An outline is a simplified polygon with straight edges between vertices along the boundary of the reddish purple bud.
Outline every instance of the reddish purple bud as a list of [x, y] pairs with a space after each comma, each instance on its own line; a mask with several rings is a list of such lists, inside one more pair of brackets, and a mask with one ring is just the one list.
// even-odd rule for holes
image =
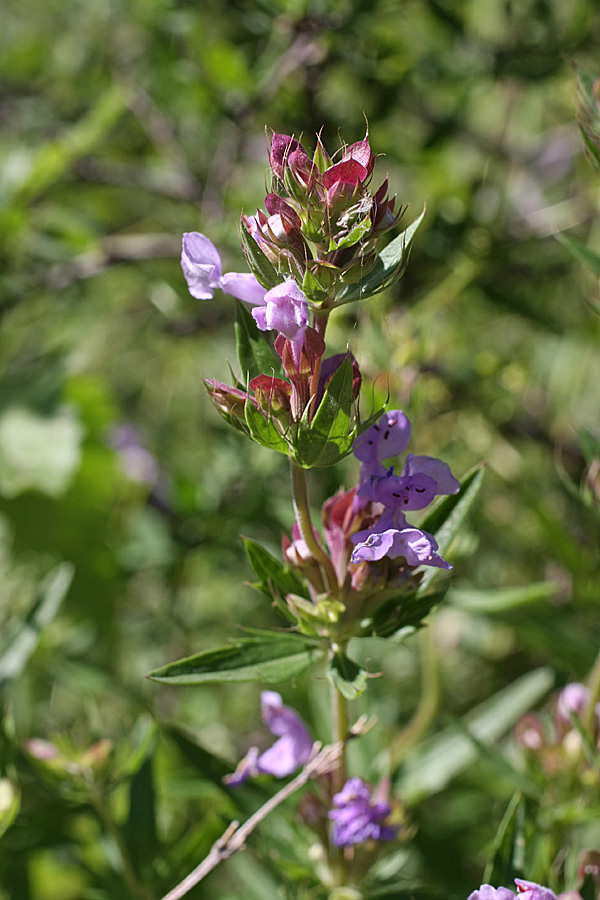
[[261, 374], [250, 381], [249, 386], [254, 393], [259, 406], [264, 411], [276, 416], [281, 412], [290, 412], [290, 398], [292, 391], [292, 387], [290, 383], [278, 378]]
[[278, 178], [283, 179], [289, 156], [293, 151], [301, 151], [306, 157], [307, 155], [301, 144], [292, 136], [274, 133], [271, 143], [269, 158], [272, 171]]
[[543, 727], [539, 718], [533, 713], [526, 713], [517, 723], [515, 727], [515, 738], [518, 744], [527, 750], [535, 753], [541, 751], [546, 744], [546, 740]]
[[322, 176], [322, 181], [327, 193], [327, 203], [330, 207], [339, 199], [353, 193], [357, 186], [363, 182], [368, 176], [368, 171], [359, 161], [352, 159], [346, 159], [326, 170]]
[[315, 329], [307, 327], [304, 332], [302, 348], [299, 353], [294, 342], [286, 338], [281, 334], [275, 339], [275, 349], [282, 359], [285, 372], [292, 381], [307, 380], [314, 370], [316, 361], [325, 353], [325, 342]]
[[245, 405], [248, 400], [255, 405], [257, 405], [253, 398], [249, 398], [245, 392], [216, 380], [204, 379], [204, 384], [213, 403], [219, 412], [227, 418], [235, 415], [243, 419]]
[[288, 168], [297, 184], [306, 191], [309, 192], [313, 189], [318, 180], [320, 174], [318, 168], [309, 158], [302, 148], [290, 152], [287, 160]]
[[278, 214], [291, 229], [300, 229], [302, 224], [300, 218], [294, 209], [282, 198], [277, 194], [273, 192], [266, 195], [264, 203], [268, 213], [272, 216]]
[[350, 145], [344, 153], [342, 159], [344, 161], [351, 159], [355, 160], [361, 164], [367, 171], [368, 176], [372, 173], [375, 164], [376, 156], [371, 150], [367, 136], [363, 140]]

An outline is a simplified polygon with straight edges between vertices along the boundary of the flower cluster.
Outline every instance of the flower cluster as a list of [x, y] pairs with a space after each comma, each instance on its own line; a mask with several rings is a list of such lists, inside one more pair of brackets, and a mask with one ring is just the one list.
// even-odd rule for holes
[[353, 446], [353, 453], [362, 462], [359, 495], [384, 508], [370, 526], [354, 533], [351, 539], [355, 546], [352, 555], [352, 563], [377, 561], [385, 557], [403, 557], [409, 566], [429, 565], [447, 569], [452, 567], [436, 552], [438, 544], [431, 535], [407, 524], [405, 511], [425, 509], [436, 496], [457, 493], [461, 485], [452, 475], [447, 464], [433, 457], [408, 455], [401, 475], [395, 475], [392, 468], [386, 470], [383, 464], [385, 460], [403, 453], [408, 445], [411, 433], [411, 424], [401, 409], [383, 414], [380, 420], [359, 437]]
[[[600, 747], [600, 703], [596, 703], [594, 709], [590, 709], [592, 698], [590, 690], [586, 685], [579, 683], [571, 683], [564, 687], [557, 697], [551, 728], [537, 713], [527, 713], [516, 725], [515, 736], [518, 743], [538, 760], [547, 774], [552, 775], [565, 768], [570, 768], [574, 759], [579, 759], [584, 765], [584, 758], [581, 753], [582, 739], [579, 728], [586, 730], [591, 726], [591, 738], [594, 744]], [[587, 721], [591, 714], [591, 722]]]
[[395, 199], [387, 196], [387, 178], [373, 194], [369, 188], [376, 157], [371, 149], [367, 134], [364, 139], [342, 149], [340, 159], [335, 163], [318, 137], [315, 153], [311, 158], [301, 143], [292, 136], [274, 133], [271, 142], [269, 159], [273, 180], [272, 190], [265, 198], [265, 211], [260, 210], [253, 216], [242, 216], [242, 222], [249, 235], [278, 272], [289, 272], [311, 295], [311, 299], [331, 307], [348, 284], [359, 281], [376, 263], [375, 242], [377, 237], [396, 225], [402, 213], [394, 214]]

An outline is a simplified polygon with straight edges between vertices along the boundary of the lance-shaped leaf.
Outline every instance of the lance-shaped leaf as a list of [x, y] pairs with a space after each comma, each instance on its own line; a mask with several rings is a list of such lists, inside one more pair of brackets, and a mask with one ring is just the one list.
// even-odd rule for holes
[[484, 874], [484, 882], [490, 884], [507, 884], [512, 883], [515, 877], [519, 875], [522, 870], [518, 863], [518, 858], [525, 844], [524, 824], [525, 820], [525, 803], [522, 793], [518, 789], [511, 799], [496, 834], [491, 857]]
[[291, 679], [306, 669], [322, 652], [320, 646], [299, 636], [273, 632], [269, 637], [264, 633], [261, 637], [243, 638], [222, 647], [212, 649], [166, 665], [149, 673], [147, 677], [158, 682], [176, 685], [192, 685], [212, 683], [232, 683], [251, 682], [276, 683]]
[[600, 254], [590, 249], [582, 242], [578, 239], [563, 232], [554, 235], [560, 244], [576, 259], [587, 267], [595, 276], [600, 278]]
[[235, 328], [238, 360], [243, 374], [243, 381], [246, 383], [261, 374], [280, 376], [282, 374], [281, 359], [274, 353], [264, 332], [259, 330], [252, 316], [245, 305], [241, 301], [236, 301], [236, 319]]
[[578, 102], [577, 106], [578, 122], [589, 160], [600, 174], [600, 77], [584, 69], [577, 67], [578, 83]]
[[395, 641], [401, 641], [423, 625], [423, 620], [445, 597], [449, 585], [448, 581], [436, 591], [426, 594], [416, 593], [400, 595], [386, 600], [375, 612], [370, 623], [363, 628], [361, 636], [373, 635]]
[[258, 543], [250, 539], [242, 537], [243, 545], [250, 565], [259, 581], [255, 586], [271, 597], [274, 592], [279, 592], [282, 597], [289, 593], [293, 593], [307, 596], [305, 587], [290, 569], [284, 565]]
[[249, 399], [245, 405], [245, 416], [250, 434], [253, 440], [269, 449], [277, 451], [286, 454], [290, 454], [290, 449], [287, 442], [281, 433], [273, 418], [267, 418]]
[[336, 303], [346, 303], [357, 299], [369, 297], [394, 284], [403, 274], [407, 265], [410, 248], [418, 228], [423, 220], [425, 213], [425, 208], [420, 216], [403, 232], [390, 242], [379, 255], [375, 264], [368, 274], [360, 283], [350, 285], [337, 299]]
[[365, 669], [342, 652], [338, 652], [333, 657], [329, 664], [327, 671], [327, 676], [334, 687], [348, 700], [353, 700], [366, 690], [368, 674]]
[[58, 612], [72, 581], [74, 570], [70, 563], [64, 562], [52, 570], [41, 589], [41, 596], [23, 620], [12, 632], [10, 631], [0, 647], [0, 685], [20, 675], [38, 644], [45, 628], [52, 622]]
[[320, 404], [312, 420], [309, 417], [310, 408], [306, 409], [298, 428], [298, 432], [294, 441], [294, 448], [298, 463], [306, 468], [331, 465], [341, 459], [350, 452], [355, 436], [355, 430], [350, 428], [351, 417], [353, 406], [353, 369], [351, 356], [349, 354], [330, 379]]
[[[457, 494], [447, 496], [424, 520], [420, 525], [421, 529], [434, 535], [439, 547], [438, 551], [440, 555], [444, 554], [460, 528], [478, 493], [482, 483], [484, 471], [483, 467], [477, 466], [463, 481]], [[423, 594], [437, 573], [437, 569], [429, 568], [425, 572], [419, 588], [419, 594]]]
[[245, 256], [252, 272], [263, 287], [268, 290], [274, 287], [282, 281], [281, 277], [255, 240], [248, 232], [247, 228], [242, 223], [240, 227], [240, 237]]

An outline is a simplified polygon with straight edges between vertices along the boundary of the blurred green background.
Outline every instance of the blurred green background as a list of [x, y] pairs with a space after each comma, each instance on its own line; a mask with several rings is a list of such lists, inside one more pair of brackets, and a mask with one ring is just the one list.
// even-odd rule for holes
[[[0, 897], [4, 900], [92, 900], [133, 897], [97, 807], [65, 774], [42, 772], [23, 748], [29, 738], [63, 741], [80, 751], [105, 738], [115, 746], [99, 779], [128, 845], [134, 872], [158, 897], [197, 863], [230, 818], [255, 807], [263, 787], [243, 789], [238, 800], [220, 787], [220, 778], [259, 734], [257, 686], [165, 689], [142, 678], [152, 668], [224, 641], [240, 625], [265, 626], [279, 621], [262, 596], [252, 592], [239, 533], [265, 542], [275, 554], [292, 518], [286, 461], [229, 430], [206, 400], [201, 377], [230, 380], [229, 365], [236, 367], [231, 297], [200, 303], [189, 296], [178, 264], [182, 231], [201, 230], [221, 249], [225, 271], [246, 271], [237, 236], [239, 214], [262, 205], [267, 183], [267, 128], [299, 136], [310, 149], [319, 130], [330, 151], [364, 137], [366, 117], [377, 160], [376, 184], [388, 173], [408, 223], [428, 204], [405, 277], [394, 289], [332, 318], [329, 342], [335, 352], [349, 344], [363, 368], [363, 409], [386, 392], [413, 420], [413, 452], [441, 456], [459, 478], [483, 458], [489, 465], [483, 495], [451, 557], [455, 567], [451, 601], [433, 617], [443, 712], [459, 716], [532, 669], [549, 665], [557, 686], [586, 676], [598, 651], [598, 477], [593, 465], [600, 412], [598, 282], [552, 235], [564, 230], [599, 249], [598, 180], [586, 162], [575, 118], [576, 74], [571, 63], [599, 70], [600, 11], [592, 0], [198, 0], [194, 3], [163, 0], [4, 0], [0, 37], [0, 606], [1, 772], [9, 801], [1, 798]], [[402, 870], [410, 888], [463, 896], [477, 885], [512, 789], [483, 762], [462, 773], [412, 814], [420, 828]], [[356, 705], [379, 715], [378, 731], [362, 755], [373, 779], [386, 767], [372, 760], [413, 713], [419, 693], [420, 646], [414, 639], [391, 650], [373, 646], [372, 670], [385, 673]], [[268, 832], [190, 897], [279, 896], [273, 868], [278, 839], [306, 854], [309, 840], [294, 824], [293, 805], [287, 815], [289, 834]], [[281, 690], [326, 741], [320, 683], [308, 676]], [[337, 488], [354, 484], [358, 466], [350, 460], [310, 480], [315, 507]], [[524, 588], [545, 584], [487, 606], [481, 591]]]

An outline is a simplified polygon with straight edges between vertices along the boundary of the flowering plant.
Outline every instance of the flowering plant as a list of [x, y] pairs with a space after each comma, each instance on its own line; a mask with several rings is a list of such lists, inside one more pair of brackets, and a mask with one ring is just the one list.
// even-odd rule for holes
[[[251, 273], [224, 272], [218, 251], [203, 233], [184, 234], [181, 264], [191, 295], [208, 301], [217, 289], [236, 297], [236, 330], [239, 373], [232, 385], [206, 378], [207, 393], [223, 419], [256, 443], [289, 457], [294, 517], [290, 535], [283, 534], [281, 559], [250, 538], [243, 543], [256, 579], [254, 587], [270, 598], [282, 621], [270, 629], [253, 629], [230, 643], [153, 670], [149, 677], [170, 684], [259, 681], [268, 685], [290, 680], [308, 668], [330, 683], [332, 742], [323, 749], [298, 714], [273, 689], [262, 692], [262, 716], [277, 740], [265, 751], [253, 746], [225, 781], [231, 788], [261, 776], [295, 777], [242, 826], [232, 826], [193, 875], [167, 897], [177, 899], [223, 858], [240, 847], [250, 831], [288, 795], [312, 780], [315, 791], [304, 796], [298, 813], [317, 841], [315, 876], [334, 898], [359, 898], [378, 848], [407, 840], [413, 835], [402, 801], [386, 778], [373, 788], [358, 773], [350, 772], [346, 752], [348, 740], [362, 735], [368, 726], [364, 718], [351, 725], [349, 704], [366, 690], [371, 676], [361, 639], [376, 637], [395, 641], [423, 627], [425, 618], [443, 599], [450, 580], [435, 576], [452, 569], [451, 543], [475, 497], [483, 476], [480, 467], [459, 483], [445, 462], [433, 456], [408, 454], [399, 468], [396, 460], [407, 451], [413, 428], [403, 409], [377, 409], [364, 419], [359, 406], [362, 372], [352, 352], [328, 353], [327, 323], [335, 308], [369, 297], [401, 278], [421, 216], [381, 251], [379, 238], [397, 225], [404, 211], [388, 193], [388, 180], [371, 190], [376, 158], [367, 137], [342, 149], [336, 162], [318, 138], [312, 157], [295, 137], [273, 134], [268, 152], [272, 183], [262, 210], [241, 220], [241, 240]], [[322, 503], [320, 529], [314, 526], [306, 470], [333, 465], [351, 453], [361, 466], [357, 485], [337, 492]], [[534, 886], [530, 900], [554, 900], [553, 892]], [[438, 497], [443, 499], [414, 525], [406, 516], [424, 512]], [[473, 897], [489, 893], [512, 892], [483, 886]]]

